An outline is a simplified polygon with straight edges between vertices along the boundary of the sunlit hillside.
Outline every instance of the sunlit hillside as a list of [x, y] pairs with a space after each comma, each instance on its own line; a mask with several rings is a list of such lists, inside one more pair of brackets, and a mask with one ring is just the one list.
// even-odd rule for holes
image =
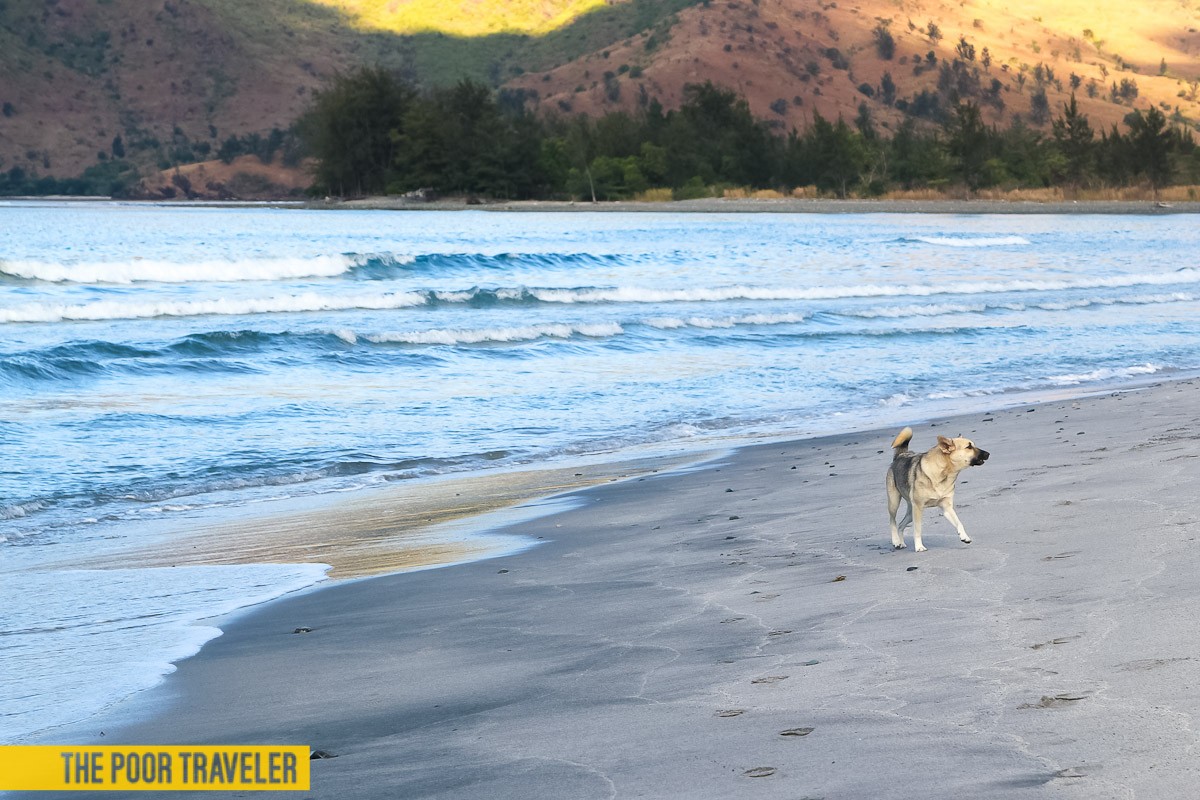
[[230, 137], [250, 137], [290, 126], [334, 76], [365, 64], [394, 69], [429, 86], [471, 77], [506, 89], [521, 89], [533, 108], [567, 114], [638, 108], [656, 98], [667, 108], [679, 104], [686, 84], [710, 80], [746, 95], [753, 111], [781, 132], [810, 125], [814, 114], [854, 119], [863, 106], [879, 125], [892, 128], [908, 117], [935, 126], [959, 98], [980, 105], [986, 122], [1003, 127], [1017, 119], [1045, 133], [1073, 91], [1097, 130], [1119, 123], [1133, 110], [1157, 106], [1176, 124], [1195, 126], [1200, 119], [1200, 0], [1063, 0], [1053, 4], [1038, 0], [255, 0], [150, 0], [136, 3], [87, 0], [3, 0], [0, 4], [0, 172], [17, 168], [29, 175], [70, 176], [121, 157], [150, 172], [215, 157]]
[[783, 129], [807, 127], [815, 110], [826, 117], [854, 118], [861, 103], [884, 125], [895, 125], [908, 114], [935, 121], [954, 97], [981, 105], [987, 122], [1004, 125], [1017, 118], [1048, 131], [1048, 118], [1058, 113], [1073, 91], [1096, 128], [1118, 124], [1131, 110], [1156, 105], [1178, 123], [1194, 125], [1200, 118], [1200, 4], [1187, 0], [1144, 0], [1133, 6], [1121, 0], [1066, 0], [1053, 4], [1028, 0], [713, 0], [678, 12], [670, 22], [546, 72], [522, 75], [511, 84], [537, 93], [542, 106], [572, 112], [595, 113], [618, 107], [633, 109], [655, 96], [668, 106], [679, 102], [684, 84], [710, 79], [740, 91], [749, 99], [753, 111]]
[[400, 34], [439, 33], [456, 36], [474, 37], [505, 33], [540, 35], [563, 27], [585, 13], [610, 4], [607, 0], [311, 0], [316, 3], [337, 9], [363, 28]]

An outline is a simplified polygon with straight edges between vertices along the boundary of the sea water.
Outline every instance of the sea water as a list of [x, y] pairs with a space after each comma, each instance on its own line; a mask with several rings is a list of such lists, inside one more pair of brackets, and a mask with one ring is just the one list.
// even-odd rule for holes
[[157, 519], [238, 514], [238, 508], [431, 476], [615, 453], [638, 447], [829, 431], [1010, 402], [1031, 392], [1077, 392], [1200, 368], [1200, 228], [1190, 216], [396, 212], [0, 201], [0, 742], [21, 741], [82, 718], [155, 681], [218, 631], [197, 621], [312, 584], [324, 574], [319, 565], [250, 565], [149, 570], [77, 570], [51, 566], [137, 544]]

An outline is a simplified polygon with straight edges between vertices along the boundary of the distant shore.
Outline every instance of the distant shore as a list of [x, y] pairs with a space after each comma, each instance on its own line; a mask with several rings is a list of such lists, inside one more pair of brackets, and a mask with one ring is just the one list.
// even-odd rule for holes
[[[492, 201], [470, 202], [462, 196], [426, 201], [388, 196], [356, 199], [298, 200], [120, 200], [135, 204], [146, 203], [177, 206], [230, 207], [273, 207], [317, 210], [459, 211], [463, 210], [515, 212], [636, 212], [659, 213], [775, 213], [854, 214], [874, 213], [1051, 215], [1060, 214], [1160, 215], [1171, 214], [1200, 214], [1200, 201], [1106, 200], [1089, 200], [907, 199], [755, 198], [708, 198], [674, 201]], [[114, 201], [108, 197], [51, 196], [1, 197], [0, 201], [91, 202]]]
[[527, 212], [778, 213], [915, 213], [938, 214], [1112, 214], [1116, 215], [1200, 213], [1200, 201], [1168, 202], [1120, 200], [1036, 201], [931, 199], [927, 200], [864, 199], [748, 198], [709, 198], [662, 202], [612, 201], [597, 202], [553, 201], [521, 201], [469, 203], [461, 197], [430, 201], [417, 201], [394, 197], [374, 197], [340, 201], [315, 201], [303, 204], [306, 209], [386, 210], [466, 210]]

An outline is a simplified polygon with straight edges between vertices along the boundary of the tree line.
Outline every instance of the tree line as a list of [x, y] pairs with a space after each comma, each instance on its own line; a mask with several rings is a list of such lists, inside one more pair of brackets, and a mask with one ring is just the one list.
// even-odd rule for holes
[[928, 188], [1109, 187], [1195, 183], [1200, 179], [1200, 152], [1189, 129], [1171, 124], [1158, 108], [1131, 111], [1120, 126], [1097, 132], [1072, 97], [1042, 130], [1017, 118], [1005, 128], [984, 123], [980, 104], [954, 101], [933, 123], [912, 112], [890, 132], [877, 123], [865, 102], [853, 120], [828, 120], [815, 112], [807, 129], [778, 135], [767, 121], [754, 118], [744, 97], [710, 82], [686, 86], [681, 107], [667, 112], [656, 100], [644, 98], [637, 112], [616, 111], [595, 117], [532, 113], [522, 92], [500, 91], [469, 81], [425, 92], [381, 69], [366, 68], [337, 78], [299, 123], [298, 129], [316, 163], [314, 192], [332, 195], [400, 194], [416, 190], [516, 199], [544, 198], [627, 199], [650, 189], [669, 189], [676, 200], [705, 196], [728, 187], [783, 190], [810, 185], [836, 196], [877, 196], [891, 190]]
[[[1200, 183], [1200, 154], [1190, 129], [1170, 122], [1158, 108], [1129, 111], [1122, 124], [1097, 132], [1072, 97], [1054, 117], [1047, 106], [1040, 126], [1027, 124], [1018, 116], [1005, 128], [983, 122], [985, 102], [968, 92], [950, 91], [891, 103], [906, 114], [891, 130], [876, 122], [867, 103], [860, 104], [855, 118], [830, 120], [814, 112], [806, 129], [780, 134], [780, 121], [755, 119], [744, 97], [710, 82], [686, 86], [680, 108], [671, 110], [643, 95], [635, 112], [615, 111], [596, 117], [530, 111], [525, 91], [494, 90], [476, 81], [424, 90], [386, 70], [365, 68], [337, 77], [290, 130], [226, 140], [216, 154], [226, 161], [248, 152], [268, 161], [279, 152], [289, 166], [311, 157], [314, 166], [314, 195], [361, 196], [428, 190], [442, 194], [514, 199], [576, 198], [602, 200], [630, 199], [652, 188], [679, 200], [710, 196], [732, 187], [783, 191], [812, 186], [829, 195], [871, 197], [895, 190], [931, 189], [973, 192], [987, 188], [1163, 186]], [[0, 173], [0, 194], [123, 194], [136, 184], [138, 172], [117, 136], [110, 157], [76, 178], [56, 179], [18, 168]]]

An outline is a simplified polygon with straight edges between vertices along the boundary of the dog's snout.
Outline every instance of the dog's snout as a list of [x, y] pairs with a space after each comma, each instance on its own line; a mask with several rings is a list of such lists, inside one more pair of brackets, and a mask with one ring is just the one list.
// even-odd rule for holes
[[973, 465], [981, 465], [989, 458], [990, 454], [988, 451], [981, 450], [977, 450], [976, 456], [973, 460]]

